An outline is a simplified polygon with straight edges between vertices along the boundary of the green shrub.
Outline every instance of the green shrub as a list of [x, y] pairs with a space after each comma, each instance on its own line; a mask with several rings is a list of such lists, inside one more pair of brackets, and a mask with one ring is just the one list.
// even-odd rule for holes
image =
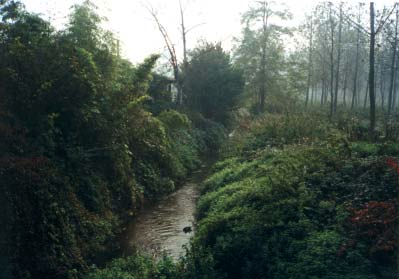
[[97, 269], [93, 271], [84, 278], [89, 279], [176, 279], [181, 278], [180, 274], [178, 271], [178, 267], [170, 258], [166, 257], [156, 263], [152, 258], [135, 253], [135, 255], [125, 258], [120, 258], [113, 261], [105, 269]]
[[[192, 243], [192, 249], [207, 251], [206, 258], [211, 260], [212, 274], [218, 278], [276, 278], [280, 279], [293, 278], [379, 278], [379, 273], [393, 274], [395, 255], [389, 250], [371, 253], [373, 243], [353, 234], [353, 227], [359, 224], [350, 225], [354, 212], [363, 212], [363, 206], [372, 200], [383, 205], [397, 195], [397, 173], [387, 165], [387, 158], [394, 158], [399, 155], [397, 144], [371, 144], [358, 142], [350, 143], [343, 131], [333, 127], [325, 128], [322, 121], [319, 122], [320, 129], [310, 130], [300, 123], [294, 123], [284, 119], [270, 117], [259, 122], [249, 130], [249, 134], [240, 139], [246, 151], [217, 163], [213, 168], [214, 172], [203, 184], [201, 197], [197, 207], [198, 228]], [[193, 255], [188, 261], [201, 265], [201, 257]], [[374, 232], [389, 236], [390, 230]], [[387, 247], [391, 247], [389, 240], [380, 235], [380, 239], [385, 239]], [[292, 131], [285, 131], [289, 125]], [[383, 264], [384, 259], [390, 264]]]
[[184, 114], [178, 112], [174, 110], [169, 110], [161, 112], [158, 116], [158, 119], [162, 121], [170, 130], [187, 129], [191, 128], [191, 123], [188, 117]]
[[208, 154], [213, 153], [218, 153], [222, 145], [226, 143], [227, 137], [227, 133], [225, 127], [221, 124], [205, 118], [199, 113], [194, 112], [190, 112], [188, 115], [193, 124], [195, 128], [195, 133], [196, 137], [200, 143], [200, 147], [203, 152]]

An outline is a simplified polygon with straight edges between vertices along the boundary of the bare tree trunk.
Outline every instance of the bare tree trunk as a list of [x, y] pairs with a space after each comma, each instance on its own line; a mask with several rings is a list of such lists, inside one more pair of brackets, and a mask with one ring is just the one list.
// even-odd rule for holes
[[182, 94], [183, 96], [181, 82], [179, 72], [179, 65], [175, 48], [173, 43], [172, 42], [166, 29], [162, 24], [158, 18], [156, 10], [155, 10], [151, 7], [146, 7], [148, 11], [153, 18], [157, 25], [158, 29], [160, 32], [164, 40], [166, 46], [170, 55], [169, 62], [173, 70], [173, 72], [174, 78], [178, 93], [178, 103], [182, 105]]
[[[397, 104], [397, 94], [398, 96], [397, 89], [397, 67], [395, 73], [394, 78], [394, 82], [393, 97], [392, 106], [392, 110], [393, 112]], [[396, 65], [398, 65], [398, 61], [397, 60]]]
[[314, 97], [315, 89], [315, 85], [312, 85], [311, 96], [311, 105], [315, 104], [314, 103]]
[[324, 104], [327, 105], [328, 105], [328, 101], [330, 89], [329, 83], [326, 81], [326, 89], [324, 97]]
[[260, 88], [260, 112], [264, 112], [265, 107], [266, 85], [266, 57], [267, 45], [266, 47], [267, 41], [267, 32], [268, 18], [267, 7], [267, 3], [268, 2], [264, 1], [262, 2], [263, 8], [262, 13], [263, 11], [262, 19], [263, 27], [262, 25], [263, 33], [262, 45], [261, 54], [261, 72], [260, 83], [261, 81]]
[[[322, 81], [321, 88], [320, 105], [323, 106], [324, 104], [324, 97], [326, 93], [326, 70], [325, 63], [322, 63]], [[323, 60], [324, 62], [324, 59]]]
[[385, 100], [385, 90], [384, 73], [384, 67], [383, 58], [381, 54], [380, 65], [380, 88], [381, 102], [381, 106], [382, 110], [384, 110]]
[[336, 70], [335, 85], [334, 104], [333, 109], [333, 113], [335, 114], [337, 110], [338, 97], [339, 87], [340, 67], [341, 53], [341, 49], [342, 29], [342, 17], [343, 19], [342, 10], [342, 6], [343, 4], [341, 2], [340, 7], [339, 24], [338, 33], [337, 52], [337, 65]]
[[[188, 62], [187, 57], [187, 46], [186, 35], [187, 33], [185, 24], [184, 19], [184, 13], [182, 7], [181, 1], [179, 0], [179, 4], [181, 20], [181, 29], [183, 45], [183, 74], [187, 67]], [[180, 88], [179, 101], [180, 104], [183, 104], [184, 87], [185, 83], [184, 80], [180, 80], [180, 84], [181, 84]]]
[[308, 65], [308, 71], [307, 88], [306, 99], [305, 103], [305, 107], [307, 107], [309, 99], [310, 91], [310, 87], [312, 72], [312, 53], [313, 35], [313, 20], [311, 16], [310, 18], [310, 31], [309, 46]]
[[347, 91], [347, 87], [349, 71], [349, 55], [347, 55], [347, 62], [345, 68], [345, 72], [343, 88], [343, 106], [346, 107]]
[[398, 32], [399, 9], [397, 6], [396, 9], [396, 14], [395, 31], [395, 35], [393, 44], [392, 49], [393, 50], [391, 66], [390, 85], [388, 100], [388, 122], [390, 119], [391, 113], [393, 105], [393, 101], [394, 83], [396, 71], [395, 67], [396, 65], [397, 46]]
[[184, 15], [182, 7], [181, 1], [179, 0], [179, 4], [181, 19], [181, 30], [182, 34], [183, 48], [183, 63], [184, 65], [187, 64], [187, 51], [186, 34], [187, 34], [184, 19]]
[[370, 112], [370, 125], [369, 130], [370, 138], [373, 142], [375, 139], [376, 113], [375, 96], [375, 79], [374, 81], [375, 75], [374, 71], [375, 63], [375, 38], [376, 34], [375, 29], [375, 17], [374, 2], [370, 2], [370, 46], [369, 69], [369, 80]]
[[363, 107], [366, 108], [367, 106], [368, 100], [369, 96], [368, 98], [369, 92], [369, 88], [370, 82], [369, 84], [369, 80], [368, 78], [366, 88], [366, 92], [364, 100], [364, 103]]
[[[353, 92], [351, 105], [351, 109], [353, 110], [357, 96], [357, 92], [358, 88], [357, 89], [358, 83], [358, 74], [359, 60], [359, 56], [360, 38], [360, 30], [361, 29], [357, 28], [357, 34], [356, 51], [355, 68], [353, 86]], [[358, 23], [360, 26], [360, 3], [359, 6], [358, 19]]]
[[334, 112], [334, 28], [335, 30], [334, 25], [332, 14], [332, 8], [330, 5], [330, 12], [329, 16], [330, 24], [330, 33], [331, 39], [330, 37], [331, 42], [330, 57], [330, 102], [331, 100], [330, 107], [330, 116], [331, 118]]

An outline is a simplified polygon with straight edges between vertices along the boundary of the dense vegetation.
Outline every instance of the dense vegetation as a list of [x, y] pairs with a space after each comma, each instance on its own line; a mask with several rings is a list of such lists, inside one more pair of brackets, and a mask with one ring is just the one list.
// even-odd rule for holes
[[158, 57], [153, 55], [139, 65], [134, 65], [119, 57], [112, 35], [99, 27], [100, 19], [90, 2], [74, 7], [68, 27], [61, 31], [56, 31], [45, 21], [36, 15], [28, 13], [17, 3], [1, 1], [0, 48], [0, 132], [0, 183], [2, 195], [2, 256], [8, 255], [13, 265], [16, 278], [73, 278], [86, 271], [99, 255], [114, 248], [110, 245], [126, 217], [135, 215], [144, 199], [156, 199], [174, 190], [200, 162], [200, 155], [219, 145], [223, 138], [223, 127], [194, 113], [188, 116], [156, 101], [151, 101], [150, 93], [166, 92], [166, 86], [155, 88], [148, 92], [152, 79], [152, 72]]
[[[215, 173], [204, 183], [203, 190], [204, 194], [198, 205], [198, 231], [193, 241], [193, 249], [203, 249], [213, 261], [213, 277], [218, 278], [394, 278], [396, 273], [396, 207], [398, 175], [397, 168], [393, 168], [387, 163], [390, 158], [397, 158], [399, 154], [399, 145], [392, 143], [371, 144], [350, 136], [346, 131], [354, 132], [354, 127], [327, 124], [313, 116], [300, 115], [265, 117], [252, 124], [246, 136], [236, 139], [232, 156], [215, 165]], [[194, 259], [200, 262], [203, 256]]]
[[[396, 274], [398, 170], [399, 144], [390, 142], [371, 144], [360, 139], [368, 136], [366, 128], [359, 134], [360, 127], [349, 122], [338, 121], [329, 125], [327, 115], [298, 113], [289, 117], [280, 115], [263, 117], [253, 121], [250, 126], [243, 125], [224, 149], [225, 158], [213, 166], [214, 172], [203, 184], [197, 213], [198, 229], [185, 258], [174, 266], [166, 259], [160, 262], [158, 267], [150, 269], [152, 275], [144, 278], [224, 278], [395, 278]], [[130, 261], [123, 263], [117, 260], [109, 269], [96, 273], [94, 278], [112, 278], [115, 271], [121, 271], [121, 278], [128, 278]]]
[[[243, 29], [232, 53], [225, 52], [220, 43], [202, 42], [195, 48], [184, 53], [183, 63], [178, 63], [175, 50], [155, 12], [151, 10], [169, 49], [173, 78], [155, 72], [160, 55], [152, 55], [136, 66], [120, 56], [119, 44], [111, 33], [101, 28], [101, 19], [90, 0], [74, 7], [64, 30], [57, 30], [40, 16], [27, 12], [18, 1], [0, 0], [0, 191], [0, 272], [18, 278], [86, 278], [90, 279], [165, 278], [293, 278], [394, 278], [397, 273], [399, 138], [397, 106], [396, 48], [398, 15], [388, 22], [396, 7], [382, 11], [377, 32], [370, 32], [370, 38], [385, 30], [379, 40], [394, 38], [394, 44], [379, 49], [378, 89], [374, 80], [374, 61], [361, 64], [367, 50], [361, 43], [366, 35], [360, 32], [363, 6], [359, 6], [357, 23], [344, 20], [344, 7], [325, 3], [318, 5], [301, 30], [310, 47], [299, 41], [296, 51], [285, 52], [283, 37], [294, 32], [281, 23], [291, 17], [289, 12], [265, 1], [257, 1], [243, 16]], [[210, 154], [220, 156], [209, 178], [203, 182], [196, 215], [196, 232], [183, 257], [177, 262], [166, 256], [158, 261], [138, 251], [126, 258], [109, 259], [117, 249], [116, 241], [126, 219], [135, 217], [144, 201], [154, 201], [176, 190]], [[369, 79], [360, 69], [370, 67]], [[355, 45], [350, 40], [351, 34], [357, 34]], [[392, 56], [392, 67], [383, 59]]]

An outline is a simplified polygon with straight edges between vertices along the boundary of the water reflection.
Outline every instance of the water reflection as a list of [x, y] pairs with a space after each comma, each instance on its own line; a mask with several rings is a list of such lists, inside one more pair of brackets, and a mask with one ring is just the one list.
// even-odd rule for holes
[[[128, 245], [127, 249], [133, 249], [136, 247], [154, 256], [159, 256], [164, 252], [176, 259], [184, 253], [183, 245], [188, 244], [190, 238], [195, 231], [194, 222], [194, 212], [197, 199], [199, 195], [196, 181], [199, 180], [194, 178], [191, 182], [189, 182], [174, 193], [170, 195], [153, 205], [148, 205], [144, 207], [133, 223], [129, 227], [127, 233], [128, 241]], [[191, 225], [192, 232], [187, 234], [183, 232], [183, 228]]]

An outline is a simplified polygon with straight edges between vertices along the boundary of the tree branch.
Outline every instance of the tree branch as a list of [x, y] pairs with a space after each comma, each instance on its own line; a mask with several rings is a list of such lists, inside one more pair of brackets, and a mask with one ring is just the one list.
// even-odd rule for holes
[[381, 31], [382, 28], [385, 24], [388, 19], [392, 14], [394, 10], [398, 3], [395, 3], [392, 9], [388, 14], [385, 19], [385, 20], [382, 21], [377, 28], [376, 32], [374, 33], [377, 34]]
[[186, 32], [186, 34], [190, 31], [198, 27], [207, 24], [204, 22], [202, 23], [200, 23], [193, 26], [186, 30], [185, 34]]
[[[349, 23], [354, 27], [366, 34], [369, 35], [370, 35], [370, 31], [365, 28], [356, 22], [351, 19], [350, 16], [346, 15], [343, 11], [342, 14], [342, 15], [344, 19], [345, 20]], [[332, 9], [334, 13], [334, 14], [338, 15], [340, 14], [336, 11], [335, 7], [332, 3], [332, 6], [334, 6], [334, 9]]]
[[176, 52], [174, 45], [171, 40], [166, 30], [166, 29], [161, 23], [156, 13], [156, 12], [151, 5], [144, 5], [144, 6], [152, 17], [156, 23], [161, 34], [162, 35], [167, 48], [170, 55], [170, 62], [175, 71], [177, 66], [178, 68], [178, 64]]

